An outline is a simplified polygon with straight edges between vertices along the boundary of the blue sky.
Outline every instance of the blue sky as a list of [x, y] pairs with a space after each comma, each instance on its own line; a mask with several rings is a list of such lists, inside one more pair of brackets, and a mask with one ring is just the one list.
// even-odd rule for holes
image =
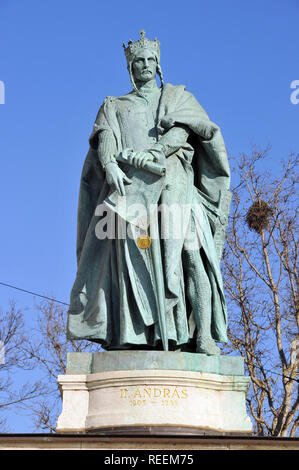
[[[149, 38], [157, 37], [161, 44], [161, 65], [166, 82], [185, 85], [197, 98], [213, 120], [221, 127], [229, 154], [235, 155], [250, 151], [252, 143], [259, 147], [272, 146], [270, 165], [278, 172], [280, 159], [293, 151], [299, 152], [299, 106], [291, 103], [291, 82], [299, 79], [298, 58], [298, 42], [299, 0], [229, 0], [141, 1], [59, 0], [0, 0], [0, 42], [1, 46], [0, 79], [5, 85], [5, 104], [0, 105], [1, 204], [0, 281], [68, 302], [76, 270], [75, 246], [76, 240], [76, 214], [80, 174], [88, 146], [88, 139], [98, 108], [107, 95], [119, 96], [131, 90], [122, 45], [123, 41], [138, 39], [140, 29], [145, 29]], [[20, 308], [28, 308], [27, 317], [29, 324], [34, 314], [32, 297], [0, 286], [0, 306], [5, 309], [10, 298], [15, 298]]]

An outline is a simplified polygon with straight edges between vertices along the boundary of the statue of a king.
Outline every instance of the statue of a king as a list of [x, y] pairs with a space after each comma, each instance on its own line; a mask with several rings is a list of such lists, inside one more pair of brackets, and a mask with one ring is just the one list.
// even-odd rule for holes
[[[141, 31], [139, 40], [124, 45], [127, 66], [132, 84], [132, 92], [120, 97], [107, 97], [98, 112], [89, 141], [90, 147], [82, 170], [78, 211], [77, 252], [78, 270], [71, 294], [67, 331], [68, 338], [86, 339], [100, 343], [106, 350], [131, 349], [179, 350], [215, 355], [220, 352], [217, 342], [227, 342], [227, 312], [220, 269], [220, 264], [230, 203], [229, 181], [230, 175], [226, 150], [219, 127], [211, 121], [194, 96], [181, 85], [164, 84], [160, 61], [160, 44], [145, 37], [145, 32]], [[158, 74], [161, 86], [155, 81]]]

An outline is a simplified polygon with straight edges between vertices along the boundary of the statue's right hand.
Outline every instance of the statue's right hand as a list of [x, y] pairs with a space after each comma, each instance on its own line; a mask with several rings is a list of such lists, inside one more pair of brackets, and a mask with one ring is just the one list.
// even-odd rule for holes
[[105, 168], [106, 172], [106, 177], [107, 181], [110, 186], [114, 186], [118, 192], [121, 196], [125, 196], [125, 190], [124, 183], [131, 184], [132, 182], [119, 167], [116, 163], [112, 162], [107, 164]]

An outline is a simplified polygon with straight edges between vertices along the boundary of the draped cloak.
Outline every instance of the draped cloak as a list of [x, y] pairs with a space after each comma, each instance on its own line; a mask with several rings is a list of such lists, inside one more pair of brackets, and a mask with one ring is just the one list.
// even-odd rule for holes
[[[149, 250], [140, 250], [134, 239], [108, 236], [99, 240], [96, 234], [96, 226], [105, 216], [98, 208], [108, 201], [108, 205], [114, 190], [108, 184], [98, 156], [98, 135], [104, 130], [113, 131], [118, 154], [124, 149], [123, 133], [130, 134], [130, 123], [127, 119], [120, 120], [118, 110], [123, 98], [107, 97], [99, 111], [89, 140], [90, 146], [82, 171], [79, 196], [77, 234], [77, 274], [73, 287], [68, 315], [67, 336], [73, 339], [86, 339], [100, 343], [105, 349], [146, 348], [159, 347], [161, 337], [157, 317], [157, 310], [151, 275]], [[166, 176], [153, 175], [143, 169], [137, 169], [125, 164], [120, 164], [121, 168], [132, 180], [132, 185], [125, 185], [127, 201], [144, 203], [146, 207], [158, 203], [166, 206], [183, 205], [191, 210], [184, 211], [184, 226], [190, 226], [191, 214], [200, 246], [200, 252], [204, 254], [204, 265], [210, 282], [212, 295], [212, 335], [215, 341], [226, 342], [227, 313], [220, 270], [220, 262], [229, 208], [230, 195], [229, 190], [230, 173], [225, 146], [219, 127], [211, 121], [194, 96], [181, 85], [177, 86], [166, 84], [161, 93], [156, 123], [158, 138], [174, 126], [186, 126], [190, 132], [187, 143], [166, 159]], [[185, 241], [184, 236], [179, 239], [161, 239], [161, 248], [166, 300], [166, 321], [169, 341], [175, 348], [190, 344], [197, 334], [192, 312], [186, 300], [184, 280], [188, 273], [183, 272], [182, 253]], [[113, 209], [118, 217], [123, 216], [117, 206]], [[127, 218], [126, 226], [131, 224]]]

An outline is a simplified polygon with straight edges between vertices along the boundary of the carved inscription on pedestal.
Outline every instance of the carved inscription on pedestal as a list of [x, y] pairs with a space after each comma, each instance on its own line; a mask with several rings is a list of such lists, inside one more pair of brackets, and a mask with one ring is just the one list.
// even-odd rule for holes
[[164, 386], [139, 386], [135, 387], [125, 388], [120, 388], [120, 399], [128, 401], [130, 406], [134, 407], [137, 406], [156, 405], [160, 406], [177, 407], [181, 401], [189, 398], [188, 390], [186, 388], [173, 386], [166, 387]]

